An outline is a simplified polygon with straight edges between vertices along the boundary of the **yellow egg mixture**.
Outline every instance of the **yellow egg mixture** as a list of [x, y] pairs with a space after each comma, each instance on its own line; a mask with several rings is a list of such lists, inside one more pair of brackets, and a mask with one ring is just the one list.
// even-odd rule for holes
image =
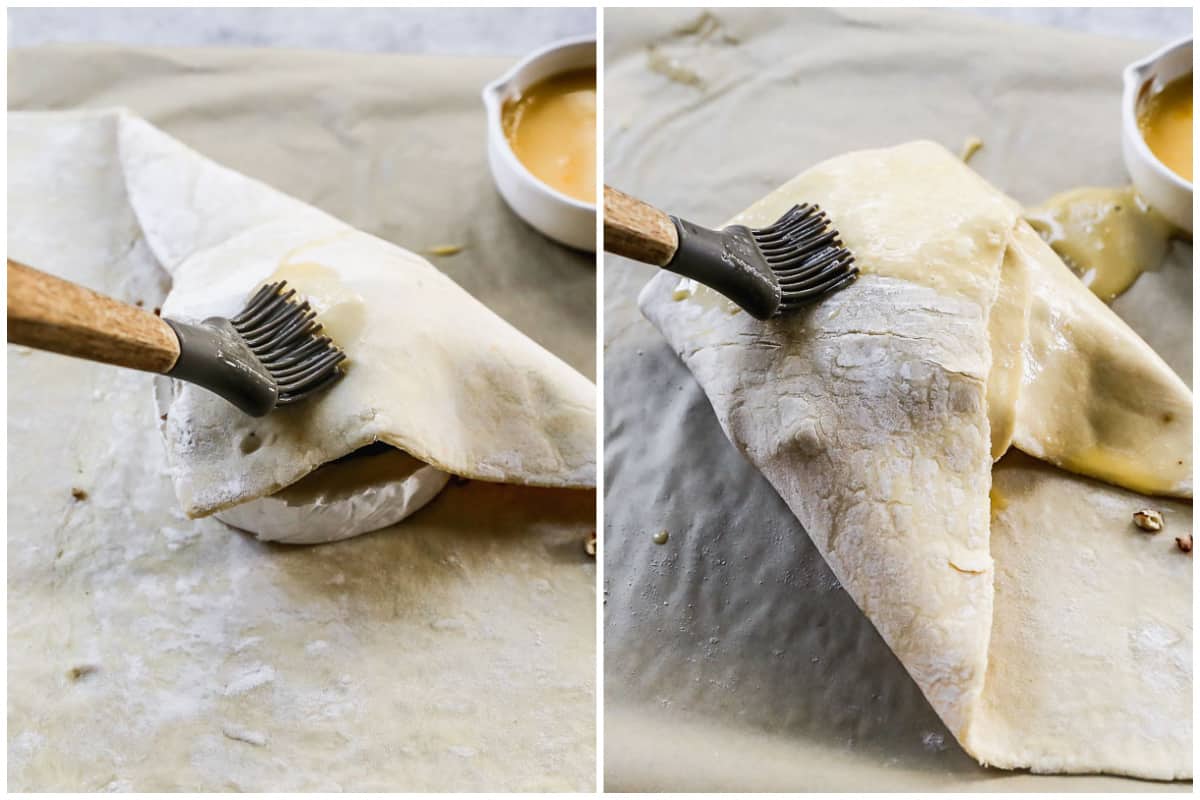
[[520, 96], [505, 102], [502, 117], [503, 130], [512, 150], [523, 165], [541, 181], [572, 198], [589, 203], [596, 203], [596, 82], [594, 69], [579, 69], [556, 75], [538, 82], [526, 89]]
[[1173, 172], [1190, 182], [1192, 181], [1193, 150], [1193, 114], [1192, 75], [1188, 74], [1169, 83], [1159, 92], [1149, 97], [1139, 110], [1138, 123], [1143, 138], [1156, 157]]

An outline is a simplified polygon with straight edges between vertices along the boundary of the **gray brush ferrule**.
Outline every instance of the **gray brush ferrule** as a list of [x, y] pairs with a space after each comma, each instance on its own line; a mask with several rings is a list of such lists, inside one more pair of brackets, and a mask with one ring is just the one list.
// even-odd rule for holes
[[170, 377], [196, 384], [219, 395], [249, 415], [256, 417], [264, 416], [275, 407], [278, 393], [276, 382], [228, 320], [216, 317], [204, 320], [199, 326], [165, 319], [176, 333], [180, 344], [180, 355], [172, 369], [166, 373]]
[[765, 320], [771, 318], [780, 307], [782, 292], [777, 279], [755, 242], [749, 229], [743, 226], [731, 226], [720, 231], [705, 228], [672, 216], [678, 235], [678, 248], [672, 259], [663, 268], [702, 283], [730, 299], [756, 319]]

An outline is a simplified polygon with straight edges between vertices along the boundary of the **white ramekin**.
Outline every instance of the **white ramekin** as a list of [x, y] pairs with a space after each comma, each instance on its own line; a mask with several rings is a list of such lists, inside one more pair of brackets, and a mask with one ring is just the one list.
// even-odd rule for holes
[[482, 95], [488, 118], [488, 161], [494, 181], [500, 193], [515, 213], [544, 235], [570, 247], [595, 252], [596, 203], [585, 203], [561, 193], [538, 180], [515, 156], [503, 132], [502, 113], [505, 100], [519, 95], [532, 84], [565, 71], [596, 66], [596, 40], [594, 35], [563, 40], [533, 52], [496, 80], [485, 87]]
[[1124, 90], [1122, 104], [1122, 124], [1123, 154], [1126, 167], [1138, 191], [1150, 205], [1173, 223], [1192, 234], [1192, 184], [1170, 170], [1153, 154], [1140, 133], [1137, 117], [1140, 106], [1151, 95], [1173, 80], [1192, 72], [1192, 38], [1189, 37], [1166, 46], [1145, 58], [1129, 65], [1124, 71]]

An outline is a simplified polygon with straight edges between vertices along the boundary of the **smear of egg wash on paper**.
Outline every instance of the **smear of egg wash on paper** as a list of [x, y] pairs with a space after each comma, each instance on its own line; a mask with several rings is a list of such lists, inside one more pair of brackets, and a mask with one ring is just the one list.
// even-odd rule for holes
[[677, 59], [663, 52], [652, 44], [647, 50], [647, 65], [651, 71], [658, 73], [677, 83], [698, 88], [704, 88], [705, 83], [702, 77], [695, 71], [685, 66]]
[[1117, 189], [1084, 187], [1058, 194], [1039, 206], [1026, 210], [1024, 217], [1091, 291], [1106, 302], [1110, 302], [1129, 288], [1143, 272], [1156, 269], [1164, 259], [1175, 231], [1171, 223], [1151, 208], [1132, 186]]
[[675, 29], [667, 36], [647, 46], [647, 66], [651, 71], [663, 75], [673, 82], [699, 89], [706, 88], [707, 82], [700, 72], [690, 66], [677, 54], [669, 53], [667, 49], [686, 50], [693, 56], [695, 49], [688, 50], [687, 45], [705, 45], [734, 46], [740, 43], [739, 38], [727, 31], [722, 21], [710, 11], [704, 11], [693, 20]]

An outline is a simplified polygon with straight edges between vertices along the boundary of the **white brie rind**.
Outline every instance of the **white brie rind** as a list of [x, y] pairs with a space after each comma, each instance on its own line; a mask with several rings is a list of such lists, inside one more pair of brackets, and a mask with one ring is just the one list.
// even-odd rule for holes
[[216, 518], [229, 525], [254, 534], [259, 540], [295, 544], [313, 544], [337, 541], [388, 527], [405, 519], [433, 500], [448, 482], [450, 475], [399, 450], [390, 448], [384, 452], [351, 456], [324, 465], [297, 482], [273, 494], [235, 506], [215, 514]]

